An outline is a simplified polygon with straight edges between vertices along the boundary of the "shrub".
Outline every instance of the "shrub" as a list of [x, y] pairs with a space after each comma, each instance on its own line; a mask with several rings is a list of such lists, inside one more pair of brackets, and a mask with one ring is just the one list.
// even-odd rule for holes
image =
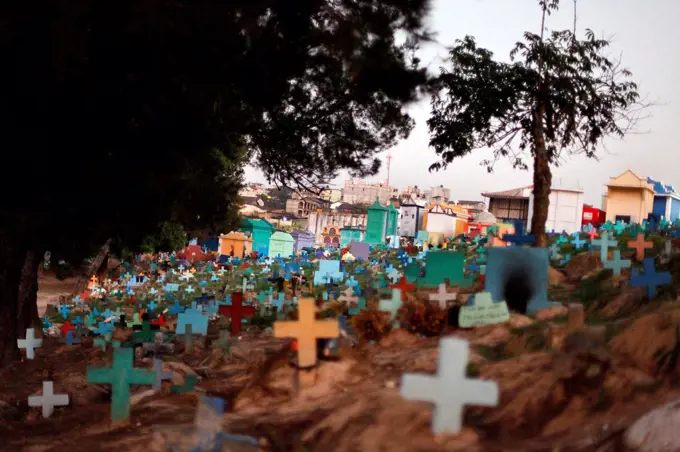
[[399, 310], [398, 315], [402, 328], [413, 334], [422, 334], [426, 336], [437, 336], [442, 332], [448, 321], [448, 313], [435, 304], [425, 303], [418, 301], [406, 301]]
[[351, 325], [357, 332], [361, 341], [365, 342], [374, 341], [378, 341], [385, 336], [391, 331], [391, 322], [389, 317], [389, 313], [371, 310], [362, 310], [359, 314], [353, 317], [351, 321]]

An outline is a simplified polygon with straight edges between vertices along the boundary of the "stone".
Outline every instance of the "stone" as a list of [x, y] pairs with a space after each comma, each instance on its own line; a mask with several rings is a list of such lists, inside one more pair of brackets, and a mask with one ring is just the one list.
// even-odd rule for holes
[[680, 435], [677, 434], [680, 429], [680, 400], [677, 400], [661, 406], [650, 411], [641, 417], [630, 426], [624, 435], [624, 443], [627, 447], [639, 452], [663, 452], [680, 450]]
[[562, 317], [567, 316], [568, 312], [568, 307], [561, 305], [555, 305], [540, 310], [534, 313], [534, 318], [538, 321], [546, 321], [551, 320], [557, 317]]

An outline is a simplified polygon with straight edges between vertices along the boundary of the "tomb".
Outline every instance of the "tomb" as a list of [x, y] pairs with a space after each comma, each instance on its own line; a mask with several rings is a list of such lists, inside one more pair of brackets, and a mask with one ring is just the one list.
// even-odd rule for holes
[[241, 224], [241, 230], [244, 232], [249, 234], [252, 239], [252, 251], [264, 256], [268, 256], [270, 241], [273, 231], [273, 225], [264, 219], [244, 219]]
[[273, 258], [278, 257], [288, 258], [294, 254], [294, 245], [295, 241], [291, 234], [280, 231], [275, 231], [270, 238], [269, 251], [269, 256]]
[[398, 211], [390, 204], [384, 207], [377, 199], [368, 209], [365, 242], [371, 244], [384, 244], [387, 236], [391, 236], [396, 234]]
[[225, 235], [221, 234], [219, 240], [219, 254], [222, 256], [236, 257], [243, 258], [252, 252], [253, 240], [242, 232], [233, 231]]
[[304, 248], [308, 248], [314, 247], [315, 240], [315, 236], [311, 231], [307, 230], [292, 230], [291, 235], [295, 241], [294, 244], [293, 250], [295, 254], [299, 253]]

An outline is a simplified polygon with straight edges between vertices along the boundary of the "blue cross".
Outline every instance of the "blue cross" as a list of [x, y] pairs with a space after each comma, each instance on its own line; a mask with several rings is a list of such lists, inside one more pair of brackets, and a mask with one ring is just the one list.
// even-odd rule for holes
[[112, 332], [113, 328], [113, 323], [99, 322], [97, 327], [94, 331], [95, 333], [103, 336], [107, 334], [108, 333]]
[[631, 260], [621, 260], [621, 251], [617, 249], [613, 251], [613, 259], [604, 263], [605, 268], [613, 270], [613, 274], [617, 276], [621, 274], [621, 268], [631, 268]]
[[560, 245], [563, 244], [569, 243], [568, 238], [561, 234], [560, 234], [557, 240], [556, 239], [556, 244]]
[[64, 304], [62, 304], [59, 309], [59, 311], [65, 320], [70, 312], [70, 309]]
[[174, 304], [175, 305], [173, 305], [169, 307], [169, 311], [171, 315], [177, 315], [182, 312], [184, 311], [184, 309], [179, 303], [176, 299]]
[[149, 311], [154, 311], [156, 309], [157, 305], [153, 300], [151, 302], [147, 304], [147, 309], [148, 307]]
[[574, 233], [572, 237], [573, 237], [572, 243], [576, 249], [580, 249], [586, 242], [582, 238], [581, 240], [580, 235], [577, 231], [576, 233]]
[[284, 292], [280, 292], [279, 291], [278, 296], [274, 301], [273, 299], [273, 303], [277, 308], [278, 312], [282, 312], [283, 306], [285, 302], [285, 296]]
[[647, 294], [649, 299], [655, 298], [656, 292], [656, 287], [666, 284], [670, 284], [672, 281], [671, 273], [667, 272], [663, 272], [657, 273], [655, 268], [654, 259], [650, 257], [644, 259], [643, 264], [644, 274], [640, 275], [639, 269], [633, 268], [631, 275], [631, 286], [636, 287], [647, 287]]
[[535, 243], [535, 235], [523, 235], [523, 224], [521, 221], [513, 222], [515, 234], [503, 234], [502, 240], [513, 244], [517, 246], [521, 246], [527, 244], [531, 244]]
[[476, 264], [478, 263], [473, 262], [470, 264], [466, 266], [467, 270], [471, 272], [478, 272], [480, 269], [479, 265]]

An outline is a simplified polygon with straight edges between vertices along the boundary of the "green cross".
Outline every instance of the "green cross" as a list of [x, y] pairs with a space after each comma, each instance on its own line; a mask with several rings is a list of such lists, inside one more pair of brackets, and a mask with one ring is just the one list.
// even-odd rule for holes
[[181, 385], [171, 385], [171, 392], [178, 393], [185, 393], [189, 392], [193, 390], [197, 381], [197, 375], [186, 375], [185, 377], [184, 384], [180, 386]]
[[87, 380], [89, 383], [102, 384], [110, 384], [112, 387], [112, 393], [111, 416], [113, 422], [128, 419], [130, 414], [130, 385], [137, 384], [153, 385], [155, 381], [155, 373], [153, 370], [134, 368], [134, 353], [133, 349], [125, 348], [115, 348], [113, 358], [113, 364], [111, 368], [87, 366]]
[[[94, 345], [99, 345], [101, 346], [103, 351], [106, 352], [107, 346], [107, 344], [111, 341], [111, 337], [112, 336], [108, 335], [104, 338], [98, 338], [93, 341]], [[120, 341], [116, 340], [111, 342], [115, 350], [116, 349], [120, 347]]]
[[142, 321], [142, 330], [134, 331], [132, 335], [134, 343], [151, 343], [155, 341], [155, 335], [158, 331], [151, 329], [151, 325], [149, 321]]

